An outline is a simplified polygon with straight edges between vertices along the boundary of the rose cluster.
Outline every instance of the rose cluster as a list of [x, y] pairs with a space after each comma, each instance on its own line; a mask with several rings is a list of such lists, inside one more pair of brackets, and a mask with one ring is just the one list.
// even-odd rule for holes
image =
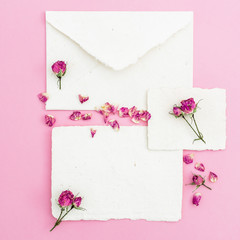
[[174, 106], [173, 109], [173, 114], [175, 117], [179, 117], [183, 115], [184, 114], [192, 114], [196, 112], [197, 105], [194, 100], [193, 98], [190, 98], [186, 100], [182, 100], [181, 102], [181, 106]]

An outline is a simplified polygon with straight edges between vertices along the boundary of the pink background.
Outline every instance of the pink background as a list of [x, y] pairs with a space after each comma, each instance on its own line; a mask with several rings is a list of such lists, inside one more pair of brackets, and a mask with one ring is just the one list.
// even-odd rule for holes
[[[186, 240], [191, 239], [235, 240], [240, 239], [240, 198], [238, 178], [240, 163], [238, 152], [240, 131], [238, 127], [240, 114], [238, 107], [240, 72], [240, 4], [239, 0], [123, 0], [85, 0], [40, 0], [36, 1], [30, 0], [0, 0], [0, 86], [1, 90], [0, 99], [1, 107], [0, 130], [1, 151], [0, 186], [1, 191], [0, 200], [0, 239], [6, 240], [15, 239], [40, 240], [74, 238], [87, 240], [134, 239], [140, 240], [145, 239], [182, 239]], [[45, 10], [147, 10], [151, 11], [162, 10], [189, 10], [194, 12], [194, 86], [206, 88], [218, 87], [227, 89], [227, 149], [223, 151], [208, 151], [196, 153], [196, 160], [204, 163], [207, 169], [206, 176], [210, 169], [219, 175], [219, 181], [214, 184], [208, 183], [213, 187], [213, 191], [201, 188], [199, 191], [203, 196], [200, 206], [196, 207], [191, 204], [192, 194], [192, 186], [184, 186], [182, 218], [181, 222], [173, 223], [122, 220], [118, 221], [111, 220], [106, 222], [94, 221], [64, 222], [51, 233], [49, 231], [55, 220], [51, 214], [50, 202], [51, 164], [51, 128], [44, 125], [44, 116], [47, 112], [36, 96], [39, 92], [45, 91]], [[56, 116], [57, 120], [56, 126], [73, 124], [68, 118], [70, 111], [49, 111], [48, 113]], [[184, 165], [184, 183], [190, 182], [193, 165]], [[96, 119], [85, 123], [90, 124], [102, 124], [101, 118], [95, 114]], [[126, 119], [121, 125], [126, 125], [130, 123]], [[83, 124], [79, 122], [74, 124]]]

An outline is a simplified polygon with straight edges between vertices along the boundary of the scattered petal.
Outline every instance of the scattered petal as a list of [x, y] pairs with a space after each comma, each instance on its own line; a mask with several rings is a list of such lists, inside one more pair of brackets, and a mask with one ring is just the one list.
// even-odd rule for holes
[[197, 206], [198, 206], [201, 199], [201, 193], [195, 193], [193, 196], [192, 203]]
[[131, 120], [135, 123], [139, 123], [141, 119], [141, 116], [140, 111], [135, 111], [132, 115]]
[[45, 115], [45, 121], [46, 125], [49, 125], [47, 126], [52, 127], [56, 121], [57, 120], [53, 117], [55, 116], [49, 115]]
[[89, 113], [85, 114], [82, 114], [81, 116], [83, 121], [84, 120], [90, 120], [92, 118], [92, 114], [91, 113], [87, 114]]
[[91, 128], [91, 130], [90, 128], [92, 139], [96, 133], [97, 130], [95, 130]]
[[195, 165], [195, 169], [197, 169], [199, 171], [204, 172], [205, 170], [205, 168], [203, 164], [201, 163], [196, 163]]
[[119, 122], [118, 124], [117, 120], [110, 120], [107, 122], [108, 124], [109, 125], [115, 130], [118, 131], [120, 129]]
[[149, 121], [151, 117], [151, 114], [147, 111], [144, 110], [140, 111], [141, 120], [144, 121]]
[[133, 115], [137, 113], [137, 109], [134, 105], [133, 107], [129, 109], [129, 116], [132, 117], [133, 117]]
[[74, 121], [80, 120], [82, 116], [80, 111], [74, 111], [70, 116], [69, 118]]
[[88, 96], [83, 96], [79, 94], [78, 97], [79, 95], [79, 100], [81, 103], [82, 104], [90, 99], [89, 98]]
[[218, 177], [215, 173], [211, 172], [209, 174], [209, 180], [213, 183], [215, 183], [218, 179]]
[[39, 96], [38, 97], [40, 101], [46, 103], [47, 99], [48, 101], [49, 95], [46, 93], [41, 93], [37, 95]]
[[122, 118], [126, 117], [129, 117], [129, 109], [127, 107], [123, 107], [119, 109], [119, 117], [124, 117]]
[[184, 163], [189, 164], [191, 164], [192, 163], [194, 158], [194, 154], [186, 154], [188, 155], [184, 155], [183, 158]]

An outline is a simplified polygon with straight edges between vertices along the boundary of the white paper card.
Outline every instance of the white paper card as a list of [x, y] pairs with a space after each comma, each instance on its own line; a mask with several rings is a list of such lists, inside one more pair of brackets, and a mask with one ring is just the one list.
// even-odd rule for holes
[[[178, 149], [199, 150], [214, 150], [225, 149], [226, 135], [226, 91], [223, 89], [211, 89], [189, 88], [172, 89], [168, 88], [169, 89], [151, 89], [148, 93], [148, 109], [152, 116], [152, 117], [148, 124], [148, 147], [152, 150], [174, 150]], [[196, 141], [193, 143], [193, 139], [197, 138], [195, 134], [192, 130], [182, 118], [176, 118], [169, 114], [175, 104], [180, 105], [181, 100], [187, 99], [193, 97], [196, 103], [200, 100], [197, 111], [195, 114], [195, 118], [200, 131], [203, 134], [206, 145], [201, 141]]]
[[[192, 87], [193, 29], [193, 12], [46, 12], [47, 72], [47, 91], [50, 96], [45, 109], [68, 110], [91, 110], [107, 101], [116, 104], [128, 107], [135, 105], [140, 109], [146, 109], [146, 91], [151, 88], [170, 87]], [[57, 79], [51, 69], [51, 65], [58, 60], [67, 61], [67, 71], [62, 80], [62, 90], [58, 90]], [[78, 94], [87, 95], [91, 98], [88, 102], [81, 104], [78, 99]]]
[[91, 127], [57, 127], [53, 129], [52, 138], [52, 212], [54, 217], [58, 217], [59, 211], [56, 201], [63, 190], [69, 189], [83, 197], [82, 205], [87, 211], [72, 211], [66, 218], [66, 220], [86, 220], [131, 219], [145, 219], [155, 221], [176, 221], [181, 219], [182, 185], [182, 151], [149, 151], [147, 148], [147, 128], [139, 126], [133, 127], [121, 127], [120, 131], [116, 132], [110, 127], [104, 126], [91, 128], [98, 129], [95, 137], [91, 139], [90, 132]]

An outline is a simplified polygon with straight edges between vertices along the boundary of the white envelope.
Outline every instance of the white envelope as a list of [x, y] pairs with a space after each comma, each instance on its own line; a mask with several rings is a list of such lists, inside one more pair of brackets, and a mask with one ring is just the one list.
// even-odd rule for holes
[[91, 127], [97, 130], [95, 137], [92, 138], [90, 132], [90, 126], [85, 127], [58, 127], [53, 129], [52, 136], [52, 212], [54, 217], [58, 217], [60, 210], [57, 204], [58, 197], [62, 191], [68, 189], [83, 197], [82, 206], [87, 211], [73, 211], [67, 215], [66, 220], [97, 220], [120, 219], [126, 218], [133, 219], [145, 219], [155, 221], [176, 221], [181, 219], [182, 191], [182, 151], [149, 151], [147, 148], [147, 127], [140, 126], [126, 127], [121, 127], [120, 131], [116, 132], [110, 127], [105, 126]]
[[[193, 31], [193, 12], [188, 12], [46, 12], [47, 67], [47, 91], [50, 97], [46, 105], [46, 109], [72, 110], [79, 109], [91, 110], [107, 101], [118, 105], [129, 107], [134, 105], [142, 109], [146, 108], [146, 98], [147, 90], [151, 88], [170, 87], [192, 87]], [[62, 80], [62, 90], [58, 90], [57, 79], [51, 69], [51, 65], [58, 60], [67, 61], [67, 71]], [[78, 99], [78, 94], [87, 95], [91, 98], [88, 102], [81, 104]]]
[[[148, 147], [152, 150], [175, 150], [179, 149], [194, 150], [216, 150], [225, 149], [226, 139], [226, 93], [225, 89], [211, 89], [189, 88], [172, 89], [170, 88], [162, 89], [151, 89], [148, 93], [148, 109], [151, 113], [152, 117], [148, 124]], [[192, 96], [197, 103], [199, 101], [197, 112], [194, 114], [200, 131], [203, 134], [206, 145], [201, 141], [197, 141], [193, 142], [197, 137], [193, 131], [182, 118], [177, 119], [168, 113], [172, 111], [173, 105], [180, 105], [180, 100], [191, 98]], [[189, 124], [192, 121], [188, 118]], [[195, 129], [196, 128], [192, 122]]]

